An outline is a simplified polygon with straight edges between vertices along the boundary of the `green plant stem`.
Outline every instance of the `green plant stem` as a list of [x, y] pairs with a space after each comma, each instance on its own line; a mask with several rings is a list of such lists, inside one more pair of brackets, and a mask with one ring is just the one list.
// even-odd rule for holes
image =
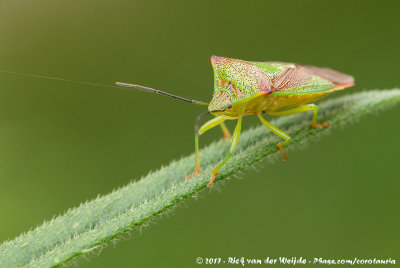
[[[105, 244], [114, 238], [133, 229], [195, 194], [206, 187], [213, 167], [228, 154], [229, 146], [229, 141], [218, 141], [201, 150], [200, 155], [202, 172], [188, 181], [184, 181], [184, 177], [194, 170], [194, 155], [189, 156], [173, 162], [155, 172], [150, 173], [140, 180], [129, 184], [108, 194], [69, 210], [63, 215], [53, 219], [11, 241], [7, 241], [0, 245], [0, 267], [48, 267], [61, 265], [77, 256], [85, 254], [96, 248]], [[372, 113], [400, 102], [400, 89], [368, 91], [329, 100], [319, 105], [318, 122], [330, 121], [334, 128], [349, 122], [367, 113]], [[215, 181], [218, 187], [218, 182], [247, 168], [265, 157], [279, 154], [276, 145], [280, 140], [263, 126], [242, 132], [236, 153], [221, 170]], [[310, 128], [312, 113], [302, 113], [278, 118], [271, 123], [287, 132], [292, 138], [292, 143], [287, 147], [290, 151], [296, 143], [312, 139], [324, 132], [328, 132], [329, 128], [314, 129]]]

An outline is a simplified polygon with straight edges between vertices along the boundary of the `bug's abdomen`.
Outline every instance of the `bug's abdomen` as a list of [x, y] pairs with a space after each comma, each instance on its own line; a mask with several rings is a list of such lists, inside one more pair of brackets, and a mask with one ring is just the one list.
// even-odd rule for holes
[[218, 114], [231, 118], [235, 118], [241, 115], [250, 115], [260, 113], [268, 113], [287, 109], [308, 103], [312, 103], [321, 98], [335, 91], [334, 89], [329, 91], [325, 91], [313, 93], [305, 94], [290, 94], [286, 95], [260, 94], [259, 95], [244, 101], [236, 104], [232, 109], [226, 110], [222, 113]]
[[269, 95], [264, 97], [264, 100], [261, 101], [262, 105], [257, 109], [261, 109], [264, 112], [268, 113], [269, 112], [273, 112], [290, 108], [297, 106], [302, 105], [309, 103], [312, 103], [325, 96], [333, 92], [334, 91], [321, 91], [323, 92], [318, 92], [306, 94], [300, 94], [278, 95]]
[[333, 92], [333, 91], [325, 91], [313, 93], [306, 94], [280, 95], [272, 95], [274, 94], [266, 95], [261, 95], [246, 102], [241, 103], [237, 108], [244, 110], [244, 114], [250, 115], [251, 114], [256, 114], [262, 112], [268, 113], [286, 109], [309, 103], [312, 103], [325, 96]]

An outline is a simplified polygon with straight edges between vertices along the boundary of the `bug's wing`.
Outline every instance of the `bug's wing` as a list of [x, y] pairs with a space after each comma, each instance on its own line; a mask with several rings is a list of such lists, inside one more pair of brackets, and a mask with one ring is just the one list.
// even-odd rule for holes
[[333, 83], [337, 86], [348, 85], [353, 85], [354, 83], [354, 78], [350, 75], [345, 74], [325, 67], [318, 67], [306, 65], [299, 65], [304, 68], [310, 73], [314, 75], [316, 75], [329, 81]]
[[254, 64], [266, 72], [274, 79], [272, 80], [274, 89], [272, 94], [300, 94], [343, 89], [354, 84], [354, 80], [352, 76], [338, 72], [328, 68], [281, 62], [263, 62]]

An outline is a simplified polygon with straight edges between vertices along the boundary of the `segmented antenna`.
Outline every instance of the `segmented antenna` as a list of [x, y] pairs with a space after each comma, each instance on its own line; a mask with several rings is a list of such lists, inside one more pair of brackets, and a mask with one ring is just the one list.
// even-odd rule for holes
[[143, 86], [139, 85], [132, 84], [120, 82], [119, 82], [114, 83], [118, 86], [133, 88], [139, 89], [145, 91], [151, 92], [162, 95], [170, 97], [187, 102], [199, 105], [208, 105], [210, 104], [205, 102], [194, 100], [192, 100], [175, 95], [159, 90]]

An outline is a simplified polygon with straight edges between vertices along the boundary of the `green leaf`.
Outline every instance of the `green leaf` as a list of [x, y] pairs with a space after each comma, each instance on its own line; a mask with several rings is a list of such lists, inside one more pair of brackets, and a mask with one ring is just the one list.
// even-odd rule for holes
[[[0, 245], [0, 267], [47, 267], [61, 265], [76, 257], [87, 253], [142, 224], [202, 190], [208, 190], [207, 185], [213, 167], [229, 152], [229, 141], [218, 141], [201, 150], [200, 155], [202, 172], [188, 181], [184, 181], [184, 177], [194, 170], [194, 155], [173, 162], [155, 172], [151, 172], [144, 178], [96, 199], [69, 210], [67, 213], [41, 225], [35, 229], [24, 234], [11, 241], [7, 241]], [[365, 114], [372, 113], [400, 102], [400, 89], [368, 91], [325, 101], [319, 106], [318, 121], [331, 121], [333, 129]], [[270, 132], [262, 125], [256, 128], [245, 131], [241, 135], [237, 151], [222, 169], [216, 179], [216, 183], [249, 167], [263, 158], [279, 154], [276, 145], [280, 138]], [[292, 138], [292, 142], [287, 149], [291, 150], [297, 143], [309, 140], [329, 131], [329, 128], [314, 129], [310, 128], [311, 112], [276, 118], [272, 123], [286, 131]]]

